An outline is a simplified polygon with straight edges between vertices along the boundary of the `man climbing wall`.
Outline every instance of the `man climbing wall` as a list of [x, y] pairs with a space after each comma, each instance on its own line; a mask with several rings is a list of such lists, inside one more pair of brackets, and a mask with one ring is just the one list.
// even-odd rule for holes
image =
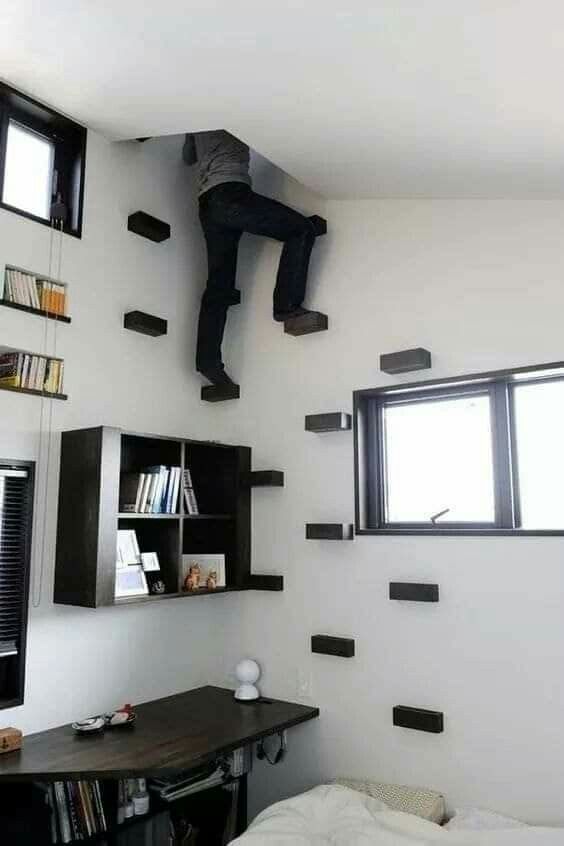
[[306, 319], [313, 313], [302, 307], [306, 289], [309, 260], [316, 236], [326, 233], [326, 222], [319, 216], [307, 217], [272, 199], [259, 195], [252, 190], [249, 169], [250, 154], [248, 146], [224, 130], [187, 134], [183, 152], [184, 162], [198, 167], [199, 213], [208, 251], [208, 282], [202, 298], [198, 329], [196, 367], [214, 386], [237, 387], [225, 371], [221, 350], [228, 306], [238, 303], [238, 293], [235, 288], [238, 245], [243, 232], [274, 238], [284, 244], [282, 251], [273, 298], [273, 318], [280, 323], [301, 316]]

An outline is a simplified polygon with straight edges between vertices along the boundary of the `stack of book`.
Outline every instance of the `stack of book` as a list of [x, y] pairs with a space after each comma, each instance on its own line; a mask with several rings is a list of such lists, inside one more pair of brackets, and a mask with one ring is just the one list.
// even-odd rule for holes
[[181, 468], [159, 465], [146, 468], [143, 472], [122, 474], [120, 481], [120, 513], [177, 513], [178, 509], [181, 475]]
[[107, 832], [108, 828], [101, 789], [98, 781], [69, 781], [67, 782], [57, 782], [47, 787], [47, 800], [51, 810], [51, 839], [54, 844], [85, 840], [95, 835]]
[[193, 486], [190, 469], [185, 468], [183, 474], [183, 480], [184, 494], [187, 513], [190, 515], [199, 515], [199, 509]]
[[67, 315], [67, 294], [66, 285], [47, 279], [39, 277], [31, 273], [6, 266], [3, 288], [0, 292], [0, 299], [57, 315]]
[[63, 385], [63, 374], [64, 364], [62, 360], [39, 355], [30, 354], [22, 352], [12, 352], [0, 354], [0, 387], [23, 388], [57, 394], [62, 393]]

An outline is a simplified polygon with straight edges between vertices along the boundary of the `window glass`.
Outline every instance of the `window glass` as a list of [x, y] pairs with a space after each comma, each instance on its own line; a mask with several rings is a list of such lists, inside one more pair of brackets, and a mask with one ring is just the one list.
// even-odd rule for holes
[[564, 461], [563, 436], [564, 427], [564, 380], [517, 386], [513, 389], [520, 505], [522, 529], [564, 529], [564, 499], [563, 495]]
[[8, 126], [3, 194], [3, 202], [21, 210], [45, 219], [49, 219], [52, 190], [54, 151], [54, 143], [10, 119]]
[[490, 399], [488, 395], [469, 395], [453, 398], [417, 401], [395, 405], [385, 405], [383, 409], [384, 468], [386, 487], [386, 523], [431, 523], [431, 518], [436, 517], [437, 525], [452, 522], [492, 523], [495, 518], [495, 510]]

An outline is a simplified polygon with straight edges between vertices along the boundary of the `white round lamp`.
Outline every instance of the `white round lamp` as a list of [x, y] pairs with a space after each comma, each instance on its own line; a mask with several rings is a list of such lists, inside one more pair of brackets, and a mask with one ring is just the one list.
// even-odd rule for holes
[[256, 685], [256, 683], [260, 677], [261, 673], [260, 667], [256, 661], [252, 659], [243, 659], [237, 665], [235, 672], [237, 680], [239, 684], [234, 695], [236, 700], [242, 702], [250, 702], [255, 701], [260, 698], [260, 693]]

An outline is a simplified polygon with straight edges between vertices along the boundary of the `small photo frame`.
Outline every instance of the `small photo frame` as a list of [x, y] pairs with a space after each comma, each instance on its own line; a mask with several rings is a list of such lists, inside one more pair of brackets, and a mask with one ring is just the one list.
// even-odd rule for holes
[[140, 550], [135, 530], [118, 530], [117, 535], [117, 540], [116, 563], [117, 568], [124, 568], [133, 565], [141, 564], [141, 557]]
[[132, 566], [118, 567], [116, 570], [115, 593], [116, 598], [130, 597], [135, 596], [148, 595], [149, 591], [145, 574], [141, 565], [130, 565]]
[[215, 571], [217, 575], [216, 587], [221, 588], [226, 587], [226, 579], [225, 554], [217, 553], [215, 554], [187, 553], [182, 555], [182, 577], [184, 582], [191, 568], [197, 565], [200, 569], [200, 588], [205, 588], [208, 577], [211, 572]]
[[141, 553], [141, 562], [144, 572], [155, 572], [160, 571], [160, 566], [157, 553], [155, 552], [147, 552], [145, 553]]

